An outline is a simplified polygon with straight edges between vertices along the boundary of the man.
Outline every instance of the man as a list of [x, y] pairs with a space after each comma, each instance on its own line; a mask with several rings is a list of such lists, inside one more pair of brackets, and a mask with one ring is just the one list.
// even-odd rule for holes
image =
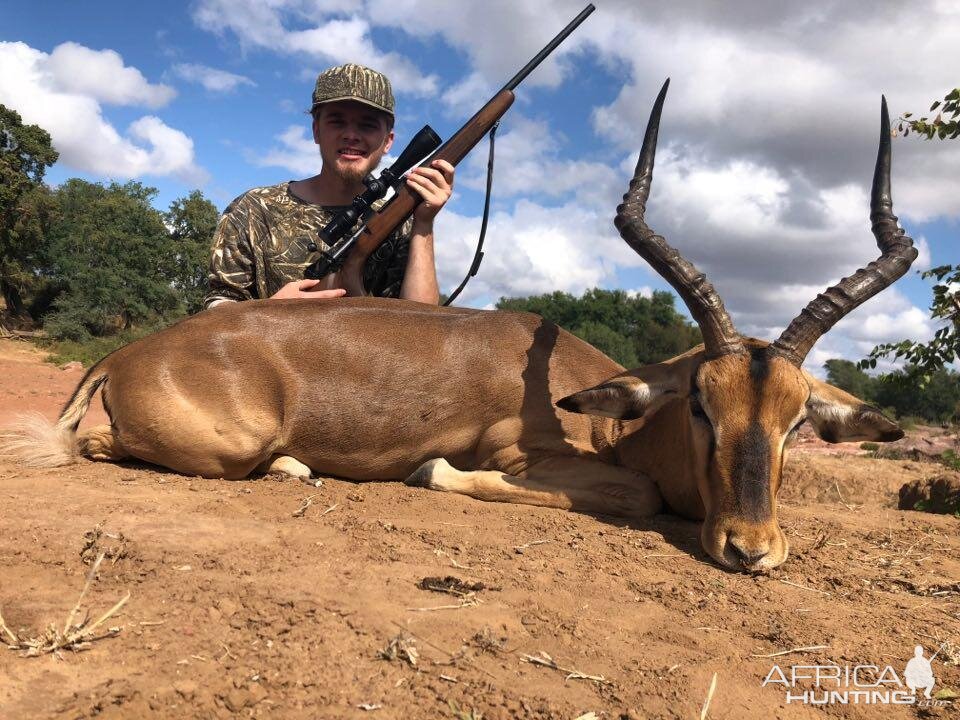
[[395, 232], [361, 265], [348, 259], [340, 271], [321, 280], [303, 280], [304, 269], [327, 248], [317, 233], [339, 211], [365, 189], [362, 179], [375, 169], [394, 141], [394, 99], [388, 78], [364, 66], [345, 64], [319, 74], [312, 97], [313, 136], [323, 159], [320, 174], [309, 178], [251, 190], [234, 200], [227, 208], [218, 225], [213, 244], [209, 276], [210, 290], [204, 301], [205, 309], [226, 302], [260, 298], [325, 298], [370, 294], [438, 304], [439, 296], [433, 250], [433, 225], [435, 216], [451, 196], [455, 168], [444, 160], [410, 171], [405, 182], [423, 198], [410, 220]]

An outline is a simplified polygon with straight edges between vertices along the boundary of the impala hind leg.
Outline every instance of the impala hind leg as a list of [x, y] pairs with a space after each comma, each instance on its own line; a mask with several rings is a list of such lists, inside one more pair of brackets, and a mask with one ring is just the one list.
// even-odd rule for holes
[[112, 425], [100, 425], [81, 432], [77, 436], [77, 445], [79, 453], [83, 456], [98, 461], [114, 461], [121, 460], [131, 457], [121, 443]]
[[505, 502], [632, 517], [653, 515], [660, 511], [663, 505], [662, 498], [654, 483], [644, 476], [627, 469], [581, 458], [559, 458], [543, 461], [535, 465], [522, 478], [497, 471], [458, 471], [442, 458], [426, 462], [405, 480], [407, 485], [463, 494], [484, 501]]
[[309, 479], [311, 475], [310, 468], [298, 460], [290, 456], [282, 455], [273, 455], [272, 457], [260, 464], [257, 468], [258, 472], [263, 472], [267, 474], [277, 474], [290, 476], [303, 479]]

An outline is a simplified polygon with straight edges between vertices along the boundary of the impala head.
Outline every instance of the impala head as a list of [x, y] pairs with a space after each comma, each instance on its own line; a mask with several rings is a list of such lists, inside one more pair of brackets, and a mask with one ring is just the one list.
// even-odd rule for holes
[[871, 222], [882, 256], [812, 300], [773, 344], [742, 337], [736, 330], [719, 296], [705, 276], [645, 224], [644, 214], [651, 183], [659, 120], [669, 80], [660, 92], [651, 115], [634, 177], [614, 220], [624, 240], [676, 289], [703, 333], [704, 346], [672, 360], [628, 371], [595, 387], [574, 394], [556, 403], [565, 410], [624, 419], [650, 418], [669, 403], [683, 419], [671, 426], [685, 439], [693, 461], [702, 463], [694, 472], [704, 513], [701, 541], [705, 550], [718, 562], [730, 568], [756, 570], [776, 567], [786, 559], [789, 548], [777, 521], [776, 496], [781, 484], [784, 450], [803, 421], [809, 421], [820, 437], [829, 442], [869, 440], [893, 441], [904, 433], [878, 410], [803, 371], [800, 366], [815, 342], [845, 315], [903, 275], [917, 255], [911, 241], [898, 226], [890, 195], [890, 131], [885, 99], [882, 104], [880, 145], [872, 190]]

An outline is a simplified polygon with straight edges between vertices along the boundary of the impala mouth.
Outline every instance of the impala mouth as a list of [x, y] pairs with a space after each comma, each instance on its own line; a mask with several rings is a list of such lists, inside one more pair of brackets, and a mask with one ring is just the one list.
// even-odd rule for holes
[[789, 545], [778, 525], [766, 526], [754, 526], [744, 525], [736, 530], [730, 527], [725, 527], [727, 523], [717, 523], [706, 520], [701, 530], [701, 545], [713, 559], [729, 570], [752, 573], [768, 571], [782, 564], [787, 558], [789, 551]]

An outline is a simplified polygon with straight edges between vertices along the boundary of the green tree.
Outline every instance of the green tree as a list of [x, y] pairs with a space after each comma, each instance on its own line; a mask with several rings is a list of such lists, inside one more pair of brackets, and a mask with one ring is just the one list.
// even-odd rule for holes
[[60, 212], [50, 229], [51, 261], [48, 271], [56, 280], [61, 292], [53, 302], [53, 312], [45, 318], [45, 329], [56, 339], [86, 340], [91, 335], [102, 335], [150, 320], [175, 317], [183, 312], [183, 306], [171, 280], [176, 276], [177, 254], [171, 234], [167, 231], [162, 214], [150, 206], [157, 190], [135, 182], [105, 186], [71, 178], [54, 191]]
[[873, 402], [875, 380], [860, 369], [857, 364], [851, 361], [840, 359], [829, 359], [824, 363], [824, 368], [827, 372], [827, 382], [865, 401]]
[[632, 339], [619, 333], [610, 327], [595, 321], [589, 321], [574, 327], [574, 334], [626, 367], [637, 367], [643, 364], [639, 361]]
[[657, 291], [649, 298], [631, 295], [621, 290], [605, 290], [597, 288], [585, 292], [579, 299], [563, 291], [523, 298], [501, 298], [495, 307], [499, 309], [532, 312], [552, 321], [593, 345], [624, 366], [633, 367], [663, 360], [682, 352], [701, 342], [699, 330], [678, 313], [674, 306], [674, 297], [670, 292]]
[[960, 420], [960, 375], [943, 368], [929, 372], [912, 365], [894, 372], [875, 376], [868, 375], [852, 362], [840, 359], [830, 359], [824, 364], [828, 382], [866, 401], [891, 411], [899, 418], [914, 417], [933, 423], [945, 423]]
[[[893, 408], [898, 417], [914, 416], [930, 422], [943, 423], [960, 419], [960, 375], [942, 368], [928, 373], [911, 366], [893, 373], [879, 376], [876, 381], [874, 396], [874, 400], [879, 406]], [[923, 378], [917, 377], [923, 373]]]
[[18, 112], [0, 104], [0, 286], [9, 312], [21, 316], [25, 314], [24, 294], [32, 288], [36, 280], [37, 254], [42, 251], [43, 230], [42, 225], [49, 205], [42, 196], [42, 180], [47, 168], [56, 162], [59, 154], [52, 148], [50, 134], [37, 125], [24, 125]]
[[175, 200], [164, 217], [170, 232], [175, 254], [173, 260], [174, 270], [173, 285], [181, 294], [188, 313], [199, 312], [208, 287], [207, 272], [210, 250], [219, 215], [217, 208], [197, 189], [186, 197]]

